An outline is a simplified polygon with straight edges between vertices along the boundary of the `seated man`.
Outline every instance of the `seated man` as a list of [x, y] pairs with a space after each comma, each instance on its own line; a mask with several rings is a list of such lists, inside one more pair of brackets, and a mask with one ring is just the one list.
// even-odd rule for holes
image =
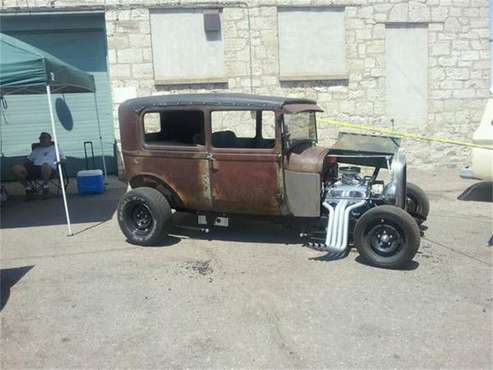
[[[24, 165], [16, 165], [13, 167], [13, 171], [18, 180], [24, 185], [27, 196], [30, 196], [34, 191], [30, 185], [29, 180], [36, 179], [43, 179], [42, 192], [44, 196], [48, 195], [49, 191], [48, 183], [51, 177], [57, 174], [57, 166], [55, 146], [51, 139], [51, 135], [46, 132], [42, 132], [39, 137], [39, 144], [34, 146]], [[61, 160], [63, 157], [61, 150], [59, 150]]]

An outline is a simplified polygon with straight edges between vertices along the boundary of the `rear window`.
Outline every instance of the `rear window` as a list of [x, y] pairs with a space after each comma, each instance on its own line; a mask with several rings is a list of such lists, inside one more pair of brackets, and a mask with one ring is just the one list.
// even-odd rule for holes
[[172, 111], [150, 112], [145, 113], [143, 118], [144, 140], [146, 144], [156, 145], [183, 146], [193, 146], [204, 145], [204, 119], [203, 112], [199, 111]]

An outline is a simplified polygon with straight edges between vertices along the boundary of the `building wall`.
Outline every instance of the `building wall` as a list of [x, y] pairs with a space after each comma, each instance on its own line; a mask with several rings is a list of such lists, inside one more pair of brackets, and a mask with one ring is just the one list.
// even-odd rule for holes
[[[118, 1], [112, 0], [33, 1], [29, 3], [40, 10], [46, 7], [63, 10], [105, 8], [108, 54], [113, 92], [116, 136], [118, 137], [117, 107], [121, 99], [135, 92], [137, 96], [156, 94], [199, 92], [241, 92], [290, 96], [301, 96], [316, 99], [325, 111], [324, 116], [359, 123], [372, 123], [382, 127], [393, 127], [386, 113], [386, 75], [385, 55], [386, 25], [426, 24], [427, 28], [428, 51], [427, 122], [421, 125], [395, 125], [395, 129], [402, 129], [425, 135], [434, 135], [468, 142], [479, 122], [489, 91], [490, 82], [489, 15], [489, 0], [434, 0], [424, 1], [340, 0], [336, 5], [345, 9], [345, 26], [347, 78], [294, 81], [280, 81], [279, 72], [278, 7], [286, 6], [333, 7], [333, 0], [254, 0], [246, 2], [161, 1], [153, 0]], [[224, 67], [227, 82], [165, 85], [156, 85], [154, 78], [149, 8], [163, 7], [184, 8], [199, 3], [201, 7], [222, 5], [222, 23], [224, 42]], [[456, 146], [409, 141], [403, 143], [411, 164], [431, 168], [463, 165], [469, 162], [469, 150]], [[319, 137], [322, 143], [329, 145], [337, 136], [338, 129], [321, 123], [319, 127]], [[26, 1], [2, 0], [3, 11], [18, 11], [25, 7]]]

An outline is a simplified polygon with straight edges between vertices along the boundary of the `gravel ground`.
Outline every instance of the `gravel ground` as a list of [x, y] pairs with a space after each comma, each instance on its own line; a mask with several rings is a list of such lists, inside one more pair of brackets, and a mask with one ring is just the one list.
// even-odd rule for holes
[[410, 179], [423, 187], [431, 199], [431, 212], [415, 263], [402, 272], [365, 266], [354, 250], [345, 259], [329, 261], [324, 254], [302, 246], [296, 234], [277, 225], [233, 220], [231, 230], [218, 230], [208, 235], [177, 229], [171, 238], [158, 247], [140, 247], [128, 244], [120, 232], [114, 216], [116, 201], [126, 188], [113, 179], [105, 196], [70, 197], [75, 236], [66, 238], [60, 199], [30, 202], [13, 199], [2, 210], [1, 251], [2, 284], [1, 325], [1, 368], [103, 368], [123, 367], [156, 368], [170, 367], [213, 368], [492, 368], [493, 320], [492, 249], [486, 245], [493, 231], [493, 206], [489, 204], [457, 201], [456, 196], [473, 182], [459, 179], [454, 171], [444, 170], [437, 174], [410, 171]]

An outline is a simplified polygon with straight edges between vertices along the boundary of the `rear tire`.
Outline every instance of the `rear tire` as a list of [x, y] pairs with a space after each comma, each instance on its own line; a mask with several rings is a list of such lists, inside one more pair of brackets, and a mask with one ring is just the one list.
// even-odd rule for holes
[[424, 191], [418, 186], [412, 183], [407, 183], [406, 190], [406, 209], [409, 214], [414, 218], [416, 222], [420, 225], [426, 220], [429, 213], [430, 207], [429, 199]]
[[142, 187], [127, 192], [121, 199], [118, 205], [118, 218], [119, 226], [129, 242], [138, 245], [151, 245], [155, 244], [166, 235], [166, 226], [169, 222], [171, 218], [171, 209], [169, 204], [164, 195], [155, 189], [146, 187]]
[[354, 242], [362, 258], [371, 265], [384, 268], [396, 269], [405, 267], [414, 257], [418, 250], [420, 242], [420, 233], [418, 225], [415, 221], [407, 212], [396, 206], [382, 205], [371, 209], [362, 215], [357, 222], [354, 232]]

